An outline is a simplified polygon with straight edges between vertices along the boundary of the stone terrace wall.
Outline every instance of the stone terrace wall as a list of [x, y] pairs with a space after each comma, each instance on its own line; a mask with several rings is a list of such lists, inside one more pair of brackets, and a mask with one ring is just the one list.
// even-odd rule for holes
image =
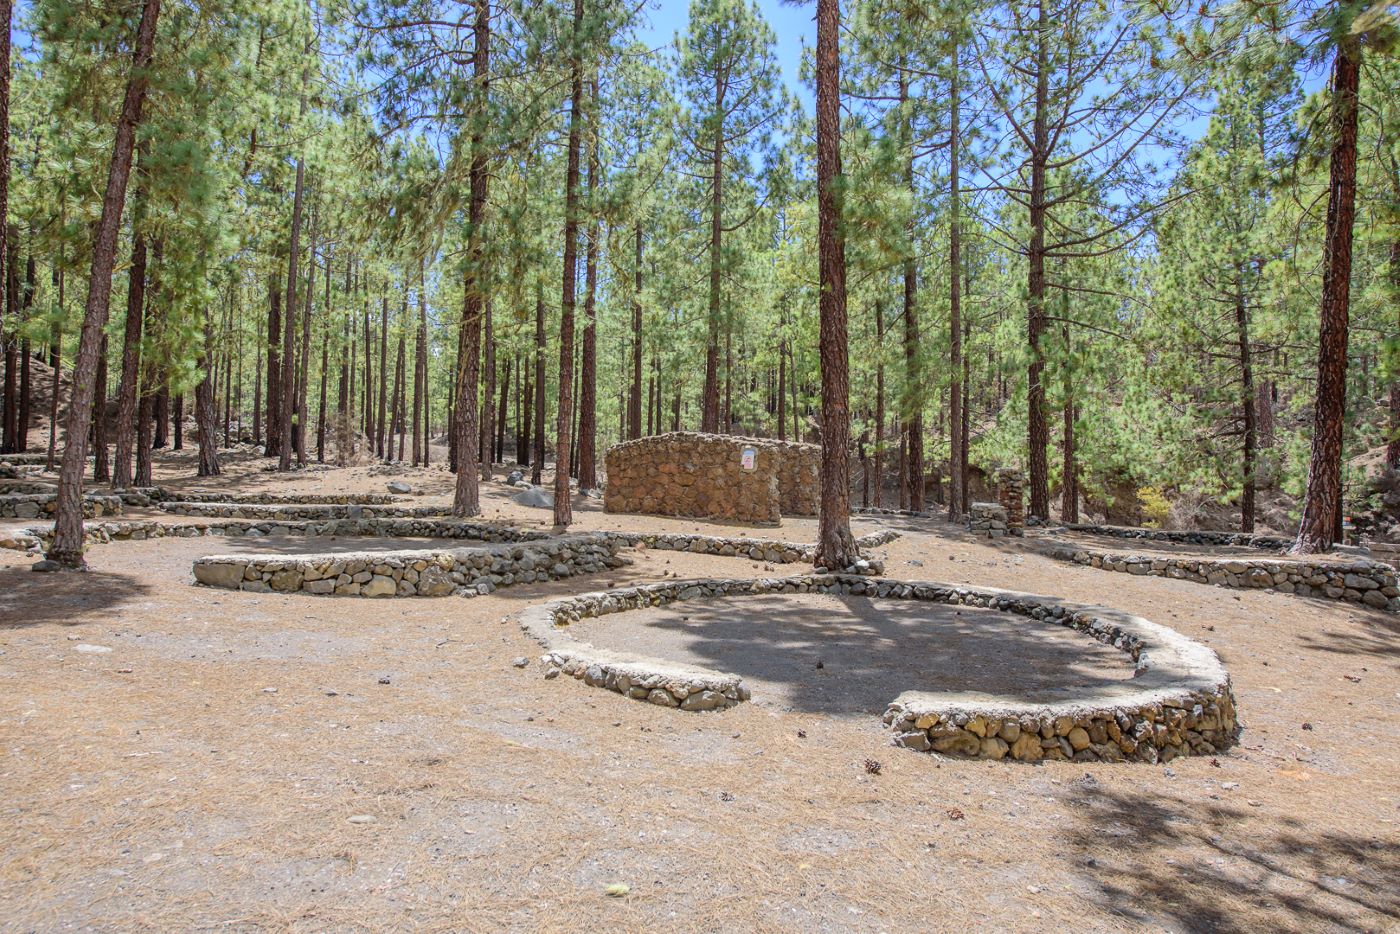
[[[614, 445], [606, 454], [607, 482], [603, 496], [606, 512], [670, 515], [772, 524], [779, 523], [782, 515], [815, 515], [820, 494], [818, 480], [820, 449], [815, 445], [689, 432], [673, 432]], [[746, 446], [756, 449], [755, 470], [747, 471], [741, 468], [741, 452]]]
[[[0, 496], [0, 518], [13, 518], [28, 519], [52, 516], [56, 509], [56, 493], [22, 493]], [[105, 516], [120, 516], [123, 511], [123, 502], [119, 497], [104, 495], [88, 494], [83, 497], [83, 514], [85, 518], [99, 518]]]
[[449, 506], [410, 506], [310, 503], [271, 503], [267, 504], [232, 502], [165, 502], [158, 503], [158, 508], [173, 515], [196, 517], [256, 519], [331, 519], [420, 518], [442, 516], [451, 511]]
[[211, 492], [200, 491], [180, 492], [158, 487], [142, 489], [152, 500], [187, 503], [230, 503], [256, 505], [299, 504], [356, 505], [384, 505], [398, 501], [392, 495], [383, 493], [275, 493]]
[[1299, 596], [1361, 603], [1379, 609], [1400, 610], [1400, 590], [1395, 569], [1387, 565], [1362, 559], [1345, 562], [1308, 562], [1303, 559], [1274, 559], [1235, 557], [1214, 559], [1191, 556], [1174, 557], [1103, 552], [1071, 547], [1055, 547], [1048, 552], [1052, 557], [1091, 567], [1143, 576], [1158, 576], [1239, 589], [1268, 589]]
[[[431, 538], [493, 542], [518, 542], [550, 538], [547, 532], [516, 529], [492, 524], [450, 519], [391, 519], [343, 519], [324, 521], [261, 521], [237, 520], [199, 524], [145, 520], [86, 523], [84, 529], [85, 545], [104, 544], [116, 541], [135, 541], [166, 537], [193, 537], [214, 536], [254, 538], [272, 536], [330, 537], [367, 536], [385, 538]], [[52, 527], [29, 527], [20, 529], [0, 531], [0, 548], [31, 551], [47, 546], [53, 535]]]
[[301, 592], [312, 594], [367, 597], [473, 595], [490, 593], [500, 586], [564, 578], [618, 567], [627, 562], [616, 554], [624, 542], [604, 534], [582, 534], [516, 544], [495, 544], [447, 550], [419, 550], [315, 555], [296, 557], [255, 554], [219, 555], [197, 559], [193, 568], [196, 581], [211, 586], [255, 592]]
[[1292, 539], [1275, 536], [1235, 532], [1192, 530], [1168, 530], [1126, 526], [1116, 526], [1075, 523], [1062, 527], [1069, 531], [1087, 534], [1127, 539], [1157, 541], [1194, 545], [1242, 546], [1270, 549], [1283, 549], [1292, 545]]

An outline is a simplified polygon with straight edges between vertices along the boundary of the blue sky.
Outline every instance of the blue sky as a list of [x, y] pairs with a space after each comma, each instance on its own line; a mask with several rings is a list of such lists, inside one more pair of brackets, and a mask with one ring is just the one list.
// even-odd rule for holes
[[[777, 40], [775, 53], [780, 65], [784, 81], [790, 90], [796, 93], [806, 109], [810, 111], [814, 105], [810, 91], [799, 82], [798, 71], [804, 44], [809, 48], [814, 47], [816, 34], [815, 19], [816, 4], [810, 2], [803, 6], [794, 6], [774, 0], [756, 0], [763, 16], [775, 33]], [[684, 32], [688, 20], [689, 0], [648, 0], [646, 14], [651, 26], [639, 30], [639, 37], [654, 48], [670, 44], [677, 32]]]

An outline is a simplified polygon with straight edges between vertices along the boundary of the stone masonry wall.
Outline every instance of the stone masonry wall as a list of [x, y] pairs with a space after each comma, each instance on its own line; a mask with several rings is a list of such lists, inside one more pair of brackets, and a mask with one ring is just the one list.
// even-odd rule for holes
[[581, 534], [525, 543], [484, 545], [469, 548], [326, 554], [297, 557], [252, 554], [208, 556], [194, 562], [194, 578], [204, 585], [255, 592], [302, 592], [310, 594], [369, 597], [470, 595], [487, 594], [502, 586], [564, 578], [621, 566], [626, 561], [616, 555], [623, 542], [604, 534]]
[[194, 517], [256, 519], [333, 519], [420, 518], [442, 516], [450, 511], [449, 506], [401, 506], [369, 504], [287, 503], [272, 503], [264, 504], [233, 502], [167, 502], [158, 503], [160, 510], [175, 515]]
[[[613, 513], [638, 513], [695, 517], [778, 525], [786, 503], [797, 515], [815, 512], [815, 473], [809, 453], [800, 449], [816, 447], [691, 432], [674, 432], [614, 445], [606, 454], [607, 482], [604, 493], [604, 510]], [[743, 470], [741, 464], [741, 450], [750, 446], [756, 449], [755, 470]]]
[[[0, 518], [13, 518], [28, 519], [52, 516], [56, 509], [56, 495], [51, 493], [23, 493], [0, 496]], [[119, 497], [104, 495], [88, 494], [83, 497], [83, 514], [85, 518], [99, 518], [105, 516], [120, 516], [123, 511], [123, 502]]]

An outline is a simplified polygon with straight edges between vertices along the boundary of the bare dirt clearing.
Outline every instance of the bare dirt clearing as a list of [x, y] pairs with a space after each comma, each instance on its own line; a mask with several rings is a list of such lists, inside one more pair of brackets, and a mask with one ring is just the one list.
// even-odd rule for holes
[[[192, 559], [228, 550], [325, 550], [326, 540], [162, 539], [94, 547], [87, 576], [30, 574], [26, 555], [0, 552], [0, 926], [10, 930], [119, 929], [461, 930], [619, 928], [918, 931], [973, 926], [1003, 930], [1388, 930], [1400, 923], [1400, 621], [1383, 611], [1103, 572], [979, 543], [936, 521], [861, 519], [856, 533], [899, 527], [905, 537], [883, 547], [887, 576], [1007, 587], [1133, 611], [1213, 646], [1231, 671], [1245, 732], [1230, 753], [1157, 766], [956, 761], [892, 748], [878, 720], [841, 703], [801, 697], [699, 715], [658, 708], [511, 663], [538, 650], [511, 618], [522, 605], [579, 591], [667, 577], [783, 575], [746, 559], [658, 551], [629, 553], [636, 563], [602, 577], [513, 587], [482, 598], [358, 600], [214, 591], [191, 584]], [[414, 502], [448, 495], [445, 471], [308, 471], [281, 482], [249, 460], [218, 481], [188, 488], [379, 492], [397, 476], [428, 492]], [[896, 644], [942, 650], [916, 621], [892, 621], [875, 607], [829, 648], [833, 677], [845, 680], [839, 661], [865, 651], [861, 627], [898, 625]], [[578, 527], [740, 533], [733, 525], [606, 514], [582, 499]], [[484, 488], [485, 514], [540, 528], [550, 515], [509, 503], [510, 489]], [[810, 542], [812, 519], [748, 534]], [[805, 652], [818, 650], [818, 620], [796, 621]], [[630, 886], [620, 899], [602, 894], [611, 882]], [[733, 614], [710, 606], [717, 627]], [[342, 540], [359, 551], [373, 540]]]

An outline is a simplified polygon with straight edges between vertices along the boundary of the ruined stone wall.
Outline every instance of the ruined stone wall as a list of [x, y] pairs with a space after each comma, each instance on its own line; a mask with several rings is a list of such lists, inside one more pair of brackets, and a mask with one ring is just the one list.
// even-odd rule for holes
[[[817, 513], [819, 450], [818, 446], [689, 432], [673, 432], [614, 445], [606, 454], [607, 482], [604, 493], [604, 511], [615, 513], [640, 513], [694, 517], [771, 524], [779, 524], [782, 514], [809, 515]], [[754, 470], [744, 470], [740, 462], [745, 446], [756, 450]]]

